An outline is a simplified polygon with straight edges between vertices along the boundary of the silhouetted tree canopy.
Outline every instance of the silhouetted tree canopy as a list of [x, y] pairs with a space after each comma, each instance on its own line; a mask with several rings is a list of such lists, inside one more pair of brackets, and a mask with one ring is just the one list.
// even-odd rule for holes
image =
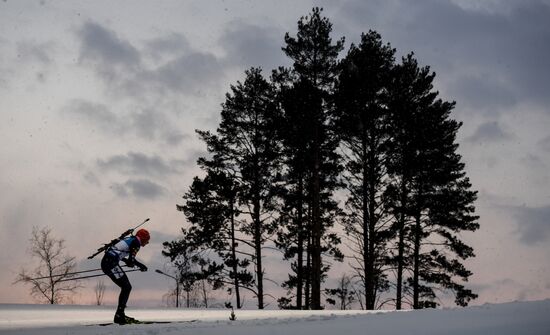
[[[237, 308], [242, 307], [242, 289], [254, 293], [259, 308], [264, 308], [267, 295], [277, 300], [281, 308], [322, 309], [322, 295], [345, 309], [356, 300], [362, 308], [375, 309], [391, 303], [399, 310], [406, 304], [414, 308], [436, 307], [441, 294], [454, 293], [455, 304], [465, 306], [478, 296], [464, 285], [472, 274], [462, 262], [475, 255], [473, 249], [461, 240], [461, 233], [479, 229], [474, 204], [477, 196], [465, 172], [456, 137], [461, 124], [450, 117], [456, 103], [442, 100], [433, 88], [434, 74], [428, 66], [421, 67], [412, 52], [396, 63], [394, 50], [376, 31], [368, 31], [343, 54], [344, 38], [332, 41], [332, 25], [319, 8], [313, 8], [310, 14], [298, 20], [296, 34], [285, 33], [282, 51], [292, 62], [292, 67], [273, 70], [271, 78], [265, 79], [260, 68], [251, 68], [244, 72], [244, 81], [231, 85], [221, 109], [221, 120], [216, 131], [197, 131], [209, 154], [197, 161], [204, 175], [195, 177], [178, 208], [188, 220], [180, 240], [165, 243], [165, 253], [182, 271], [183, 281], [209, 280], [215, 288], [226, 287], [235, 295]], [[265, 265], [267, 247], [280, 250], [289, 269], [288, 276], [281, 284], [288, 294], [277, 299], [265, 291], [264, 283], [269, 267]], [[345, 259], [351, 268], [352, 275], [342, 274], [340, 287], [321, 289], [333, 262]]]

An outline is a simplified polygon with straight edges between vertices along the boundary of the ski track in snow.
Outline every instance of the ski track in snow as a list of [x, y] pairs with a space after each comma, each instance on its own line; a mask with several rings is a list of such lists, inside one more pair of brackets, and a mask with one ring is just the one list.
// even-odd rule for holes
[[334, 310], [314, 311], [264, 310], [236, 310], [237, 321], [229, 321], [230, 310], [206, 310], [163, 308], [128, 308], [126, 313], [143, 321], [174, 321], [168, 324], [118, 325], [99, 326], [98, 324], [112, 321], [113, 307], [82, 306], [18, 305], [0, 304], [0, 334], [39, 335], [61, 335], [65, 334], [92, 335], [122, 334], [147, 335], [251, 335], [256, 334], [279, 335], [352, 335], [356, 334], [369, 335], [403, 335], [408, 334], [429, 335], [433, 334], [468, 335], [480, 334], [515, 335], [550, 335], [550, 300], [507, 303], [494, 305], [490, 304], [465, 308], [407, 311], [340, 311]]

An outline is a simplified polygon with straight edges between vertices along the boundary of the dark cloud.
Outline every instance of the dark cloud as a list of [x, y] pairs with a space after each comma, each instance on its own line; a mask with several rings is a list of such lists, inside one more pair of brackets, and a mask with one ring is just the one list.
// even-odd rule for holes
[[[56, 51], [56, 43], [50, 41], [44, 42], [37, 42], [33, 40], [22, 40], [17, 42], [14, 48], [9, 47], [10, 53], [14, 50], [16, 59], [13, 61], [17, 63], [16, 70], [21, 71], [27, 70], [33, 72], [36, 82], [42, 84], [46, 83], [48, 81], [49, 75], [55, 67]], [[10, 69], [2, 69], [1, 55], [0, 57], [0, 89], [3, 85], [3, 80], [1, 76], [6, 76], [12, 72]], [[2, 50], [0, 48], [0, 54], [2, 54]], [[0, 43], [2, 43], [1, 38]]]
[[102, 169], [108, 171], [116, 171], [123, 174], [153, 176], [164, 176], [176, 173], [178, 172], [178, 162], [167, 162], [159, 156], [148, 156], [141, 153], [130, 152], [126, 155], [119, 155], [113, 156], [104, 160], [98, 160], [97, 164]]
[[182, 133], [176, 128], [166, 114], [155, 110], [151, 108], [145, 108], [134, 111], [127, 114], [117, 114], [111, 111], [109, 107], [103, 104], [88, 101], [80, 99], [76, 99], [70, 101], [61, 111], [62, 115], [67, 115], [82, 123], [89, 130], [106, 134], [120, 136], [129, 133], [133, 133], [139, 138], [150, 140], [160, 140], [169, 145], [174, 146], [179, 144], [189, 136]]
[[201, 157], [208, 157], [208, 152], [201, 150], [190, 150], [192, 151], [188, 151], [188, 154], [186, 159], [178, 161], [182, 167], [196, 167], [197, 165], [197, 160]]
[[546, 171], [546, 165], [544, 161], [541, 156], [529, 153], [523, 156], [520, 161], [522, 164], [531, 169], [543, 169], [540, 171]]
[[77, 33], [77, 36], [81, 42], [79, 54], [79, 60], [82, 65], [91, 67], [95, 72], [103, 81], [106, 86], [107, 90], [110, 94], [121, 94], [125, 96], [136, 97], [142, 96], [144, 92], [142, 84], [135, 81], [135, 75], [141, 72], [142, 62], [140, 52], [128, 41], [119, 36], [116, 32], [94, 22], [86, 22]]
[[129, 123], [135, 131], [138, 137], [152, 140], [158, 138], [162, 139], [166, 143], [170, 145], [177, 145], [188, 136], [183, 134], [179, 130], [175, 129], [171, 122], [165, 114], [154, 110], [150, 108], [146, 108], [135, 112], [130, 115], [130, 121]]
[[8, 40], [0, 36], [0, 89], [8, 88], [10, 86], [10, 82], [15, 78], [16, 71], [16, 67], [13, 65], [13, 61], [8, 55], [12, 54], [13, 48], [12, 43]]
[[125, 186], [122, 184], [114, 183], [116, 184], [111, 185], [111, 187], [110, 187], [116, 195], [120, 197], [125, 198], [129, 196], [129, 194]]
[[[115, 32], [96, 23], [88, 22], [78, 31], [77, 37], [81, 40], [80, 55], [80, 60], [82, 64], [91, 66], [104, 82], [109, 92], [119, 94], [128, 98], [144, 100], [148, 97], [155, 97], [162, 96], [166, 93], [179, 94], [195, 94], [201, 90], [218, 89], [224, 73], [216, 57], [212, 54], [191, 50], [184, 36], [173, 33], [145, 42], [145, 46], [141, 49], [121, 37]], [[155, 60], [151, 63], [143, 61], [144, 56], [150, 56]]]
[[[463, 8], [450, 1], [425, 0], [413, 2], [402, 0], [392, 2], [380, 1], [347, 1], [343, 6], [342, 11], [346, 18], [340, 22], [347, 26], [347, 31], [375, 29], [402, 54], [415, 50], [421, 64], [432, 65], [433, 69], [443, 77], [448, 70], [460, 75], [459, 82], [468, 81], [473, 76], [483, 82], [475, 85], [489, 92], [491, 97], [502, 97], [507, 94], [511, 95], [500, 103], [514, 103], [521, 100], [537, 103], [543, 106], [550, 104], [550, 95], [546, 93], [550, 84], [550, 42], [550, 5], [542, 1], [516, 1], [508, 4], [508, 10], [504, 11], [469, 9]], [[473, 98], [478, 105], [484, 102], [479, 98], [483, 92], [476, 95], [459, 85], [457, 90], [447, 92], [461, 104], [461, 100]], [[488, 108], [495, 103], [490, 99], [485, 99]]]
[[540, 243], [547, 243], [550, 239], [550, 206], [540, 207], [527, 207], [513, 207], [511, 208], [514, 214], [514, 218], [516, 219], [518, 237], [521, 242], [530, 245]]
[[94, 173], [89, 171], [83, 175], [83, 179], [87, 182], [93, 185], [100, 186], [101, 184], [99, 178]]
[[498, 112], [501, 107], [505, 107], [513, 105], [517, 103], [517, 99], [511, 89], [501, 83], [497, 82], [491, 77], [488, 78], [481, 76], [464, 76], [459, 78], [454, 82], [450, 84], [449, 90], [455, 93], [460, 102], [460, 106], [466, 106], [476, 110], [488, 112], [489, 114]]
[[175, 93], [184, 93], [191, 94], [201, 90], [207, 90], [220, 87], [220, 80], [223, 76], [223, 71], [216, 57], [210, 53], [192, 52], [166, 63], [155, 69], [144, 74], [145, 78], [149, 78], [155, 82], [160, 90], [166, 90]]
[[474, 134], [464, 140], [468, 142], [475, 143], [486, 143], [503, 141], [512, 139], [513, 135], [503, 130], [500, 125], [496, 122], [487, 122], [478, 126]]
[[151, 110], [144, 110], [146, 109], [136, 112], [131, 115], [132, 122], [135, 126], [136, 131], [140, 137], [150, 139], [154, 138], [157, 130], [160, 126], [166, 122], [165, 118], [162, 114], [158, 114]]
[[8, 86], [8, 73], [9, 73], [7, 68], [5, 69], [0, 66], [0, 88], [7, 88]]
[[103, 73], [108, 70], [113, 71], [119, 66], [124, 70], [128, 70], [139, 66], [140, 62], [140, 55], [137, 49], [127, 41], [121, 38], [113, 31], [93, 22], [86, 22], [78, 32], [81, 41], [80, 60], [83, 62], [90, 63], [96, 66], [99, 71]]
[[289, 61], [280, 48], [284, 45], [284, 32], [272, 27], [261, 26], [253, 25], [241, 22], [233, 21], [227, 25], [224, 33], [219, 40], [220, 44], [226, 52], [226, 57], [225, 62], [230, 65], [243, 67], [245, 69], [252, 67], [262, 67], [268, 74], [273, 69], [283, 65], [289, 65]]
[[167, 133], [165, 139], [167, 144], [173, 146], [175, 146], [181, 143], [183, 140], [188, 139], [191, 137], [189, 135], [180, 133], [181, 132], [173, 131], [175, 132]]
[[73, 99], [66, 106], [62, 108], [61, 113], [73, 117], [78, 121], [85, 125], [89, 129], [112, 134], [117, 134], [119, 135], [128, 131], [127, 123], [119, 116], [111, 111], [106, 105], [92, 102], [80, 99]]
[[537, 144], [543, 151], [550, 152], [550, 135], [546, 137], [537, 142]]
[[19, 60], [26, 61], [36, 62], [40, 63], [44, 65], [48, 65], [52, 63], [52, 58], [51, 54], [54, 52], [55, 48], [54, 44], [50, 42], [42, 43], [36, 43], [29, 41], [22, 41], [17, 43], [17, 56]]
[[117, 196], [124, 198], [132, 196], [136, 198], [143, 199], [153, 200], [161, 197], [166, 194], [165, 188], [149, 180], [145, 179], [131, 179], [123, 184], [116, 183], [111, 186], [111, 188]]
[[184, 35], [176, 33], [171, 33], [171, 34], [152, 39], [145, 42], [145, 51], [153, 58], [157, 60], [161, 60], [167, 57], [171, 57], [174, 55], [180, 55], [190, 50], [191, 50], [189, 43]]
[[[151, 231], [150, 229], [151, 239], [151, 244], [158, 244], [162, 245], [163, 242], [168, 241], [173, 241], [181, 238], [183, 234], [171, 235], [173, 234], [168, 234], [162, 231], [152, 229]], [[154, 218], [151, 219], [154, 220]], [[175, 205], [174, 208], [175, 210]]]

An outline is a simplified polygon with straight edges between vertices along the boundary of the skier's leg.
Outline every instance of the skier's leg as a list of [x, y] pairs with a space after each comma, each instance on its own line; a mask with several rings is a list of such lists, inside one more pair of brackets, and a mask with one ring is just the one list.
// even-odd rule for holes
[[114, 321], [116, 323], [123, 324], [128, 322], [127, 318], [125, 314], [125, 310], [127, 303], [132, 288], [127, 276], [119, 266], [118, 269], [114, 268], [113, 276], [115, 284], [117, 284], [121, 289], [119, 296], [117, 310], [115, 314]]
[[125, 308], [132, 288], [128, 278], [126, 274], [118, 264], [116, 260], [107, 256], [102, 259], [101, 266], [103, 271], [115, 284], [121, 288], [118, 301], [118, 305], [117, 310], [114, 317], [114, 322], [120, 324], [129, 323], [125, 314]]
[[101, 268], [104, 273], [114, 282], [116, 283], [117, 278], [118, 278], [122, 275], [118, 275], [122, 270], [118, 264], [118, 260], [117, 259], [106, 254], [102, 259], [101, 264]]
[[122, 308], [122, 310], [124, 310], [127, 304], [132, 287], [126, 274], [123, 275], [123, 276], [117, 279], [115, 283], [120, 287], [121, 287], [121, 291], [119, 297], [118, 304], [118, 308]]

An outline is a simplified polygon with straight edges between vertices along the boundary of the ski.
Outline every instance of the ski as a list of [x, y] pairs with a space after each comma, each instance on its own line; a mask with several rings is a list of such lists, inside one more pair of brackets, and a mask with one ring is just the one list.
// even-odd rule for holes
[[162, 324], [183, 323], [190, 323], [198, 321], [199, 320], [179, 321], [141, 321], [137, 320], [121, 325], [113, 322], [103, 323], [86, 325], [89, 326], [105, 326], [116, 325], [125, 326], [129, 325], [150, 324]]
[[[136, 321], [138, 320], [124, 324], [120, 325], [122, 326], [130, 325], [145, 324], [161, 324], [174, 323], [171, 321]], [[119, 324], [116, 323], [111, 322], [109, 323], [104, 323], [92, 325], [89, 326], [100, 326], [119, 325]]]

